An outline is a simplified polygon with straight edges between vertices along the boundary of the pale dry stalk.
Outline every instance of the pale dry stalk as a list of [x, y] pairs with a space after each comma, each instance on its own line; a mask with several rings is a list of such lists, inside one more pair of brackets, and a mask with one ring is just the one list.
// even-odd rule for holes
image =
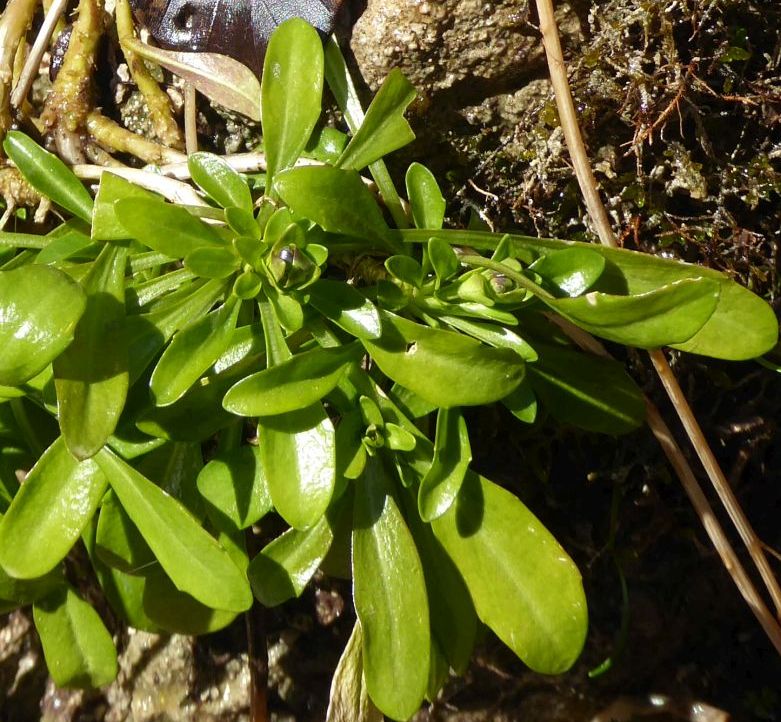
[[[602, 244], [611, 247], [618, 246], [607, 213], [601, 200], [582, 138], [569, 84], [553, 8], [552, 0], [536, 0], [544, 46], [562, 128], [578, 182], [590, 217]], [[676, 472], [722, 562], [778, 652], [781, 654], [781, 626], [767, 607], [740, 563], [684, 455], [655, 406], [646, 398], [648, 424]], [[771, 569], [762, 545], [729, 486], [703, 434], [663, 353], [657, 350], [650, 352], [651, 360], [702, 463], [720, 499], [742, 539], [767, 588], [775, 606], [777, 616], [781, 616], [781, 589]]]

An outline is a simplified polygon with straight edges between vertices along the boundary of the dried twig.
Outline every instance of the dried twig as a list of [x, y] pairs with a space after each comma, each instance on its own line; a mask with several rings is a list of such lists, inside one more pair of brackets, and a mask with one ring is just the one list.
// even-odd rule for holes
[[[540, 26], [562, 127], [575, 171], [588, 211], [602, 244], [612, 247], [617, 245], [606, 211], [602, 203], [584, 146], [570, 89], [551, 0], [536, 0], [540, 21]], [[647, 400], [649, 425], [679, 477], [723, 563], [777, 650], [781, 655], [781, 628], [744, 571], [714, 514], [686, 459], [655, 406]], [[761, 574], [776, 607], [777, 614], [781, 614], [781, 589], [771, 570], [763, 547], [730, 489], [663, 353], [657, 350], [650, 354], [658, 374], [724, 506], [747, 547], [750, 555]]]

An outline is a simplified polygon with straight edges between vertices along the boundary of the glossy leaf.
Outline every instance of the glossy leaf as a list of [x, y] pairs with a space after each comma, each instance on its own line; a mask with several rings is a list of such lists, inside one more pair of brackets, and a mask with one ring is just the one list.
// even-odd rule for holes
[[240, 306], [235, 300], [226, 303], [178, 332], [166, 349], [157, 364], [150, 380], [150, 387], [157, 406], [167, 406], [180, 399], [195, 382], [205, 373], [227, 348], [237, 323]]
[[372, 358], [386, 375], [398, 383], [410, 389], [424, 399], [441, 407], [483, 404], [501, 399], [518, 386], [524, 376], [524, 362], [515, 352], [505, 349], [488, 348], [475, 340], [453, 332], [426, 327], [384, 311], [382, 315], [383, 336], [376, 341], [362, 340]]
[[681, 280], [647, 293], [634, 296], [618, 296], [594, 292], [576, 298], [560, 299], [549, 302], [550, 306], [579, 326], [603, 338], [635, 347], [650, 348], [686, 341], [704, 325], [713, 313], [718, 302], [720, 290], [719, 284], [709, 278]]
[[361, 339], [375, 339], [381, 336], [381, 324], [380, 315], [377, 307], [357, 290], [348, 284], [330, 280], [320, 279], [307, 289], [310, 296], [310, 304], [331, 321], [355, 337]]
[[89, 223], [92, 217], [93, 202], [89, 193], [78, 178], [73, 173], [58, 157], [43, 149], [28, 136], [19, 131], [11, 130], [6, 135], [3, 145], [6, 155], [11, 159], [28, 182], [38, 191], [74, 215]]
[[219, 453], [206, 464], [199, 474], [197, 480], [198, 491], [211, 506], [211, 513], [225, 515], [238, 529], [245, 529], [258, 521], [273, 508], [267, 481], [264, 475], [258, 447], [245, 445], [236, 449]]
[[230, 246], [224, 247], [211, 247], [197, 248], [186, 256], [183, 265], [195, 275], [202, 278], [210, 278], [221, 279], [226, 278], [240, 269], [240, 259]]
[[96, 688], [113, 682], [118, 670], [116, 651], [111, 636], [96, 611], [69, 587], [64, 587], [33, 606], [33, 619], [40, 638], [48, 670], [53, 680], [59, 687]]
[[335, 165], [342, 168], [360, 170], [414, 140], [415, 136], [403, 114], [418, 93], [399, 68], [393, 68], [386, 77], [366, 112], [364, 119]]
[[62, 272], [49, 266], [29, 265], [12, 270], [0, 271], [0, 360], [0, 385], [17, 386], [37, 375], [61, 353], [72, 341], [76, 326], [84, 311], [86, 303], [85, 295], [81, 288]]
[[567, 348], [540, 345], [540, 358], [537, 363], [529, 366], [528, 380], [534, 392], [539, 396], [547, 410], [557, 419], [591, 431], [614, 434], [626, 433], [639, 427], [645, 419], [645, 404], [641, 391], [620, 363]]
[[427, 522], [431, 522], [446, 512], [453, 503], [460, 489], [472, 460], [471, 448], [465, 420], [459, 410], [442, 408], [438, 412], [433, 459], [430, 469], [419, 485], [418, 506], [421, 518]]
[[222, 245], [221, 239], [212, 228], [193, 216], [183, 207], [154, 200], [138, 198], [130, 198], [117, 201], [114, 206], [117, 218], [131, 238], [135, 238], [150, 248], [173, 258], [183, 258], [198, 248]]
[[553, 537], [514, 495], [476, 474], [471, 474], [463, 485], [456, 503], [448, 512], [433, 523], [433, 531], [465, 579], [479, 616], [531, 669], [544, 674], [557, 674], [568, 670], [580, 654], [587, 630], [586, 601], [578, 569]]
[[117, 218], [114, 205], [118, 200], [129, 199], [138, 199], [158, 202], [162, 202], [161, 198], [155, 194], [113, 173], [108, 169], [102, 173], [93, 209], [91, 231], [91, 238], [96, 241], [108, 241], [123, 240], [129, 237], [128, 232]]
[[428, 602], [421, 563], [413, 540], [394, 498], [381, 459], [370, 459], [356, 489], [353, 538], [353, 590], [355, 607], [363, 634], [362, 648], [366, 685], [372, 700], [383, 713], [395, 720], [406, 720], [418, 710], [427, 690], [429, 666], [430, 639]]
[[93, 460], [77, 461], [68, 451], [62, 438], [58, 438], [37, 461], [0, 523], [0, 564], [10, 575], [22, 579], [32, 579], [46, 574], [64, 558], [94, 514], [106, 489], [106, 478]]
[[[388, 236], [388, 228], [377, 202], [356, 171], [339, 169], [329, 166], [306, 166], [287, 169], [276, 176], [275, 190], [295, 213], [314, 221], [327, 231], [370, 240], [384, 245]], [[351, 199], [345, 204], [344, 199]]]
[[95, 551], [104, 563], [128, 574], [142, 574], [149, 571], [150, 566], [158, 564], [153, 553], [125, 511], [114, 493], [110, 491], [105, 497], [101, 506], [94, 543]]
[[54, 375], [60, 427], [68, 449], [78, 459], [89, 458], [99, 450], [114, 431], [124, 406], [129, 384], [127, 339], [124, 326], [125, 316], [124, 292], [127, 250], [121, 246], [105, 245], [83, 283], [87, 296], [86, 308], [76, 327], [73, 342], [54, 362]]
[[363, 348], [357, 343], [330, 348], [317, 348], [297, 354], [286, 361], [247, 377], [230, 389], [222, 403], [226, 410], [241, 416], [270, 416], [298, 410], [310, 406], [321, 399], [335, 388], [352, 364], [361, 358]]
[[572, 297], [580, 296], [591, 288], [598, 280], [605, 268], [605, 261], [604, 257], [592, 250], [580, 248], [571, 248], [544, 255], [528, 267], [533, 271], [548, 281], [559, 291], [567, 296]]
[[456, 316], [442, 316], [438, 318], [454, 328], [479, 340], [486, 344], [498, 348], [507, 348], [514, 351], [527, 362], [537, 361], [538, 355], [534, 348], [523, 338], [510, 329], [504, 326], [476, 321]]
[[252, 213], [253, 205], [252, 197], [247, 182], [222, 158], [212, 153], [199, 152], [188, 155], [188, 165], [193, 181], [211, 198], [224, 208], [238, 208]]
[[251, 606], [252, 598], [248, 583], [244, 575], [236, 566], [227, 553], [197, 522], [179, 503], [108, 450], [104, 449], [96, 457], [123, 507], [155, 554], [161, 565], [178, 589], [189, 594], [206, 606], [231, 611], [243, 611]]
[[58, 588], [64, 585], [64, 578], [60, 569], [56, 569], [43, 576], [32, 579], [17, 579], [8, 575], [0, 567], [0, 609], [4, 610], [0, 614], [22, 606], [26, 606], [50, 594]]
[[534, 393], [530, 379], [531, 375], [530, 373], [522, 384], [506, 397], [502, 399], [502, 403], [516, 418], [524, 423], [533, 423], [536, 419], [538, 406], [536, 397]]
[[[414, 222], [417, 228], [436, 230], [441, 229], [444, 219], [446, 203], [435, 177], [428, 168], [419, 163], [412, 163], [406, 172], [405, 183]], [[455, 255], [446, 243], [445, 245], [455, 261]], [[434, 264], [436, 270], [438, 265]]]
[[306, 586], [314, 575], [330, 548], [334, 535], [330, 515], [326, 514], [311, 528], [304, 531], [289, 529], [265, 546], [261, 551], [249, 564], [248, 575], [255, 596], [266, 607], [276, 606], [292, 598], [300, 596]]
[[168, 632], [196, 636], [213, 633], [228, 626], [237, 616], [236, 612], [210, 608], [185, 592], [179, 590], [169, 578], [158, 569], [146, 577], [143, 592], [143, 606], [150, 619], [158, 626]]
[[335, 481], [335, 434], [333, 426], [321, 404], [318, 404], [279, 416], [264, 417], [259, 421], [257, 430], [263, 466], [276, 510], [292, 527], [303, 530], [312, 527], [323, 515], [332, 497]]
[[281, 24], [270, 39], [264, 63], [264, 71], [261, 83], [262, 119], [268, 178], [273, 180], [279, 171], [293, 165], [305, 148], [320, 116], [324, 71], [322, 42], [313, 27], [297, 17]]

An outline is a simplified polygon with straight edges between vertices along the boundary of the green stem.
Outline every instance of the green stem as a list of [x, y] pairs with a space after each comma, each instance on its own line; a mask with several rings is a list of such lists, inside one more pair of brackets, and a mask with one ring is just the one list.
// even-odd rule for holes
[[[325, 44], [325, 73], [328, 84], [344, 116], [350, 130], [354, 134], [363, 122], [365, 115], [341, 50], [335, 38], [331, 36]], [[401, 229], [409, 228], [410, 223], [392, 179], [383, 160], [381, 159], [369, 165], [370, 172], [378, 188], [379, 192], [397, 227]]]
[[509, 268], [504, 264], [476, 255], [459, 255], [459, 261], [463, 264], [469, 266], [488, 269], [505, 276], [546, 302], [552, 302], [557, 299], [551, 294], [522, 274]]

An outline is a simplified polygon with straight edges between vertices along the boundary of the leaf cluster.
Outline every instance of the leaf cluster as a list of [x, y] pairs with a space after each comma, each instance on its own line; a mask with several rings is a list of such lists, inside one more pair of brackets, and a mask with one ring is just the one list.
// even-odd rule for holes
[[[766, 303], [719, 273], [680, 263], [582, 244], [443, 227], [446, 206], [434, 176], [422, 165], [412, 164], [405, 179], [413, 229], [387, 219], [398, 198], [383, 180], [379, 199], [362, 172], [381, 172], [381, 158], [412, 139], [403, 113], [415, 93], [401, 74], [390, 74], [354, 134], [339, 139], [319, 127], [324, 79], [336, 87], [344, 68], [305, 22], [293, 19], [279, 27], [268, 48], [261, 101], [267, 171], [260, 190], [214, 154], [191, 154], [188, 168], [206, 203], [199, 207], [176, 206], [106, 170], [94, 199], [63, 164], [19, 132], [10, 132], [3, 147], [31, 184], [73, 217], [44, 238], [0, 233], [5, 254], [0, 273], [0, 609], [31, 604], [49, 668], [58, 685], [103, 685], [116, 674], [116, 653], [100, 616], [67, 583], [62, 567], [73, 544], [83, 543], [107, 600], [119, 616], [138, 629], [203, 634], [222, 628], [257, 600], [272, 607], [300, 594], [319, 567], [352, 579], [359, 625], [336, 674], [363, 686], [352, 720], [365, 713], [366, 697], [391, 719], [407, 719], [440, 689], [450, 670], [465, 671], [481, 623], [488, 626], [531, 668], [550, 675], [569, 669], [581, 650], [587, 629], [586, 602], [578, 570], [562, 548], [519, 498], [475, 472], [463, 407], [501, 402], [523, 423], [534, 423], [539, 405], [562, 422], [610, 434], [630, 432], [644, 422], [643, 395], [619, 363], [584, 354], [559, 329], [564, 322], [611, 341], [643, 348], [666, 346], [727, 359], [754, 358], [775, 345], [778, 325]], [[252, 558], [246, 534], [273, 512], [289, 527]], [[31, 469], [21, 485], [13, 470]]]

